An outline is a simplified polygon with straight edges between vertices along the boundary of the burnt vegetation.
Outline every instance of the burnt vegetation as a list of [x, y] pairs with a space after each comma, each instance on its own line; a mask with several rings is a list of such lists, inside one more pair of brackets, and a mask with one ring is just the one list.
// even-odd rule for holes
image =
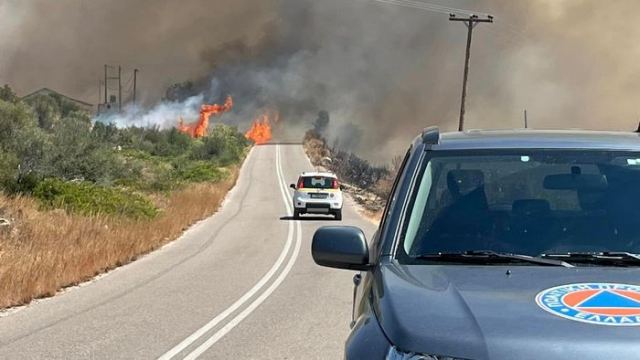
[[[305, 149], [312, 162], [316, 166], [322, 166], [337, 174], [342, 181], [357, 188], [375, 194], [381, 200], [385, 200], [389, 194], [401, 160], [395, 157], [390, 166], [377, 166], [349, 151], [344, 149], [339, 140], [330, 145], [326, 139], [326, 132], [330, 122], [329, 114], [325, 111], [320, 111], [312, 129], [305, 134], [304, 143]], [[349, 139], [353, 136], [345, 136]]]

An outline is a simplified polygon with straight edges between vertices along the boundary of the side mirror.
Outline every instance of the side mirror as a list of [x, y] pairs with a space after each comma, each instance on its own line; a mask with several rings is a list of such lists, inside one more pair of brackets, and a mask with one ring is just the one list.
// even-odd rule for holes
[[340, 185], [339, 187], [341, 191], [343, 191], [347, 188], [343, 185]]
[[295, 190], [296, 189], [296, 185], [294, 184], [290, 184], [290, 188], [291, 188]]
[[316, 264], [323, 266], [342, 269], [357, 270], [361, 270], [365, 271], [370, 269], [368, 245], [364, 234], [361, 229], [349, 226], [326, 226], [318, 229], [313, 236], [312, 247], [312, 256]]

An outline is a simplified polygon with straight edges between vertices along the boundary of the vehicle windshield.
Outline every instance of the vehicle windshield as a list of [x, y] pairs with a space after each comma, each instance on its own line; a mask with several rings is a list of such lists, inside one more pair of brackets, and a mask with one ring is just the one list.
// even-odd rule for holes
[[299, 178], [298, 184], [298, 188], [324, 189], [328, 189], [337, 188], [337, 181], [334, 177], [320, 176], [304, 176]]
[[539, 256], [549, 254], [620, 252], [639, 253], [640, 247], [640, 152], [546, 150], [509, 152], [494, 151], [452, 152], [430, 157], [424, 166], [403, 229], [399, 258], [410, 259], [424, 258], [429, 254], [453, 253], [483, 250], [505, 253]]

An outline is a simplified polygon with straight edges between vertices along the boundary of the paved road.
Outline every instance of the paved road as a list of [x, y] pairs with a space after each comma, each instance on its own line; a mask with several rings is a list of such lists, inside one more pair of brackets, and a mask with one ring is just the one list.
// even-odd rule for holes
[[[0, 359], [184, 359], [339, 359], [349, 329], [353, 273], [317, 267], [310, 255], [310, 239], [316, 227], [337, 223], [329, 218], [298, 221], [289, 220], [291, 191], [285, 186], [295, 181], [299, 172], [312, 169], [300, 145], [269, 145], [254, 147], [242, 170], [238, 183], [219, 212], [188, 230], [182, 238], [135, 262], [112, 272], [94, 282], [70, 290], [53, 298], [38, 302], [0, 319]], [[370, 237], [376, 227], [357, 215], [351, 204], [346, 203], [342, 223], [362, 227]]]

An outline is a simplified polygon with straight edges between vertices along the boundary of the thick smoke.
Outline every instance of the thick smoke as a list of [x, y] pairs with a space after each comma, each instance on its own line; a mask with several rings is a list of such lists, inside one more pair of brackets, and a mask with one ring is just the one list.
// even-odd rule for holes
[[203, 102], [203, 95], [196, 95], [188, 98], [182, 101], [163, 101], [150, 108], [132, 105], [125, 107], [123, 113], [112, 112], [99, 115], [96, 120], [104, 123], [111, 124], [121, 127], [135, 126], [138, 127], [152, 127], [167, 128], [176, 126], [178, 119], [182, 118], [186, 121], [198, 118], [200, 106]]
[[[134, 68], [140, 69], [139, 80], [140, 95], [144, 103], [151, 103], [159, 99], [168, 85], [185, 80], [207, 76], [216, 64], [230, 59], [230, 53], [211, 53], [206, 50], [227, 44], [240, 43], [247, 49], [259, 48], [267, 39], [269, 28], [277, 18], [275, 0], [185, 0], [1, 0], [0, 5], [0, 43], [2, 47], [0, 58], [0, 81], [11, 84], [21, 95], [45, 86], [92, 103], [98, 102], [98, 80], [103, 78], [103, 64], [123, 65], [123, 83], [126, 96], [131, 90], [131, 76]], [[115, 94], [116, 81], [109, 84]], [[117, 75], [117, 70], [109, 72], [111, 76]]]
[[[162, 125], [175, 121], [174, 113], [185, 111], [185, 120], [197, 110], [194, 99], [209, 102], [222, 101], [227, 94], [233, 95], [237, 107], [222, 120], [243, 127], [263, 108], [278, 108], [287, 127], [309, 128], [321, 109], [330, 112], [330, 122], [327, 131], [330, 141], [375, 160], [385, 161], [400, 153], [421, 127], [436, 124], [452, 131], [457, 126], [466, 30], [462, 24], [449, 22], [447, 14], [394, 6], [369, 0], [189, 1], [89, 1], [67, 0], [53, 2], [41, 0], [0, 3], [0, 17], [11, 17], [0, 37], [8, 50], [0, 58], [0, 79], [24, 91], [46, 85], [76, 96], [97, 96], [97, 82], [103, 62], [120, 63], [141, 68], [141, 88], [149, 104], [160, 98], [169, 84], [189, 79], [195, 80], [197, 96], [186, 102], [165, 103], [147, 113], [146, 119]], [[439, 1], [440, 5], [494, 14], [497, 23], [479, 25], [474, 32], [466, 118], [467, 128], [504, 128], [523, 127], [523, 109], [527, 110], [532, 128], [583, 128], [625, 130], [635, 129], [640, 115], [634, 101], [640, 93], [639, 72], [634, 62], [640, 47], [636, 40], [640, 29], [633, 21], [619, 21], [640, 8], [638, 1], [557, 0], [515, 1], [507, 0]], [[139, 110], [126, 113], [125, 123], [142, 124]]]

